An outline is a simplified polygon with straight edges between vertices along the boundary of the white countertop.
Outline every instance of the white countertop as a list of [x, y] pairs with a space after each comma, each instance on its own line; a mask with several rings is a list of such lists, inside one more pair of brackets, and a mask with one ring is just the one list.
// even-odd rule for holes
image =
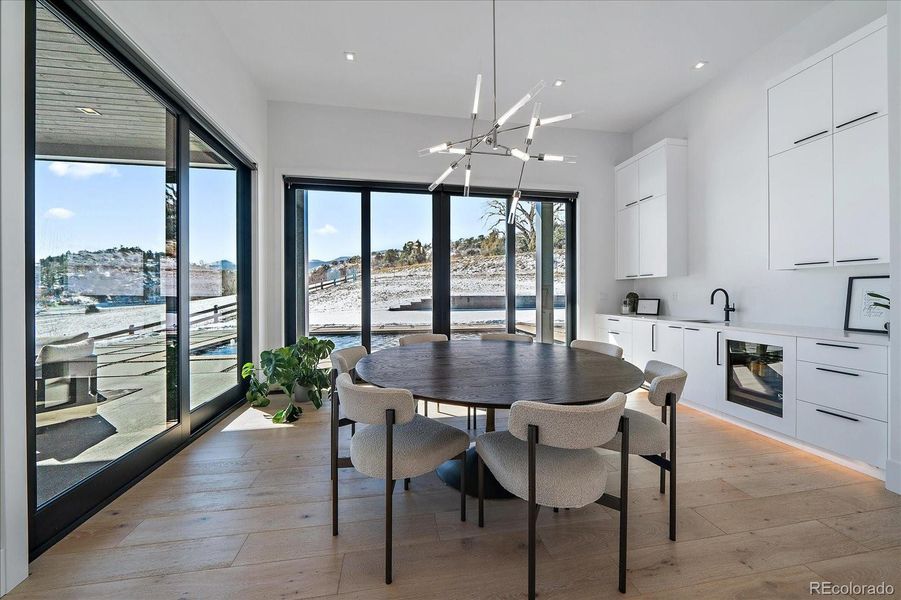
[[712, 323], [695, 322], [690, 318], [685, 318], [673, 316], [647, 316], [627, 315], [611, 313], [603, 313], [598, 316], [650, 321], [678, 325], [685, 327], [708, 328], [725, 331], [730, 330], [749, 332], [765, 333], [852, 343], [885, 346], [889, 346], [889, 336], [884, 334], [852, 332], [836, 329], [794, 325], [753, 323], [747, 323], [740, 320], [734, 320], [727, 324], [722, 322]]

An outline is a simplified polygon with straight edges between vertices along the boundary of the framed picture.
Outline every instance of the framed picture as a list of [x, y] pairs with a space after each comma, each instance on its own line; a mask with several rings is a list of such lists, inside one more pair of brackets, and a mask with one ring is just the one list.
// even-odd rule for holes
[[890, 286], [888, 274], [879, 276], [869, 276], [849, 277], [847, 294], [844, 329], [850, 331], [880, 333], [887, 334], [889, 318], [889, 296]]
[[644, 298], [639, 298], [636, 313], [637, 315], [654, 316], [659, 316], [660, 299]]

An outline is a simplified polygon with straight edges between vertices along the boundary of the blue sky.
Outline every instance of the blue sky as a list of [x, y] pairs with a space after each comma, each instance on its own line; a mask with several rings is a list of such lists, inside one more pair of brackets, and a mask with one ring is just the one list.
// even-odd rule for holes
[[[121, 246], [137, 246], [147, 250], [164, 251], [164, 199], [165, 173], [163, 167], [155, 166], [95, 164], [38, 160], [35, 172], [36, 259], [71, 251], [97, 250]], [[192, 262], [225, 260], [236, 261], [236, 219], [235, 208], [236, 174], [231, 170], [192, 168], [190, 174], [190, 253]]]
[[[360, 255], [360, 238], [361, 222], [359, 194], [351, 192], [310, 191], [309, 196], [310, 205], [308, 211], [309, 251], [311, 259], [328, 260], [342, 256]], [[401, 194], [374, 192], [371, 197], [372, 250], [381, 250], [401, 247], [405, 242], [418, 239], [424, 244], [431, 242], [432, 215], [430, 194]], [[488, 229], [481, 219], [486, 200], [474, 197], [465, 198], [459, 197], [451, 200], [451, 236], [454, 240], [488, 233]]]

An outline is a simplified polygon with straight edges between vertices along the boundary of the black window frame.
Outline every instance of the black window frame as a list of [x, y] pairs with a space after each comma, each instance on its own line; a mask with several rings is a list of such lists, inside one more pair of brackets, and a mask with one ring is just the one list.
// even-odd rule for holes
[[[371, 209], [370, 194], [374, 192], [430, 194], [432, 199], [433, 332], [451, 335], [450, 285], [450, 216], [451, 198], [462, 196], [464, 192], [463, 186], [443, 184], [429, 192], [427, 183], [419, 183], [301, 177], [285, 175], [283, 179], [284, 299], [284, 339], [286, 344], [294, 343], [299, 325], [296, 317], [298, 304], [306, 295], [305, 278], [298, 279], [296, 224], [296, 191], [349, 191], [361, 194], [361, 235], [362, 285], [361, 344], [371, 351], [371, 301], [369, 264], [371, 257]], [[576, 231], [576, 206], [578, 192], [535, 190], [523, 190], [522, 201], [563, 203], [565, 207], [566, 247], [566, 344], [574, 341], [577, 328]], [[506, 310], [507, 332], [515, 332], [515, 243], [514, 226], [508, 222], [506, 226]], [[506, 199], [508, 215], [513, 189], [490, 187], [470, 187], [470, 196]]]
[[176, 173], [178, 198], [177, 253], [179, 422], [98, 470], [63, 493], [38, 506], [36, 493], [37, 469], [35, 457], [36, 439], [35, 374], [35, 299], [34, 268], [26, 269], [25, 289], [26, 301], [26, 382], [26, 415], [28, 468], [29, 552], [31, 561], [174, 455], [242, 403], [247, 382], [237, 381], [234, 387], [191, 412], [190, 407], [190, 285], [188, 216], [190, 155], [189, 136], [192, 131], [237, 169], [236, 209], [237, 213], [238, 315], [238, 365], [252, 358], [252, 174], [257, 165], [211, 123], [198, 107], [150, 63], [137, 48], [118, 34], [108, 22], [86, 3], [75, 0], [26, 0], [25, 29], [25, 248], [26, 264], [35, 264], [35, 209], [37, 18], [38, 3], [75, 31], [114, 65], [132, 78], [177, 119], [176, 148]]

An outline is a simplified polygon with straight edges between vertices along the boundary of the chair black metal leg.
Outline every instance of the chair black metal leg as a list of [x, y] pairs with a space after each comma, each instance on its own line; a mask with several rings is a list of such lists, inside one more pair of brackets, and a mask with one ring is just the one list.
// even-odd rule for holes
[[386, 448], [385, 497], [385, 518], [386, 522], [385, 533], [385, 584], [392, 584], [392, 509], [394, 481], [393, 476], [393, 427], [395, 420], [395, 412], [392, 408], [386, 411]]
[[538, 433], [537, 426], [529, 425], [528, 432], [528, 517], [529, 521], [528, 534], [528, 600], [535, 600], [536, 596], [536, 523], [537, 513], [536, 488], [536, 456]]
[[484, 463], [480, 455], [477, 454], [478, 476], [478, 525], [480, 528], [484, 527]]
[[559, 509], [558, 507], [554, 507], [553, 510], [554, 513], [559, 513]]
[[[661, 494], [665, 493], [666, 486], [665, 482], [666, 470], [662, 465], [660, 468], [660, 492]], [[661, 418], [663, 423], [666, 424], [667, 422], [667, 409], [664, 405], [661, 410]], [[666, 459], [667, 455], [665, 452], [661, 454], [661, 458]]]
[[339, 401], [337, 392], [334, 384], [337, 373], [334, 369], [331, 373], [332, 385], [330, 394], [331, 406], [331, 472], [332, 494], [332, 530], [333, 536], [338, 535], [338, 455], [339, 437], [338, 433], [339, 417]]
[[629, 503], [628, 490], [629, 460], [629, 421], [628, 417], [622, 417], [622, 425], [620, 495], [619, 552], [619, 584], [618, 588], [621, 593], [626, 593], [627, 550], [628, 530], [628, 507]]
[[423, 401], [424, 409], [424, 416], [427, 417], [428, 417], [428, 403], [427, 401]]
[[461, 515], [460, 517], [462, 522], [466, 522], [466, 451], [464, 450], [460, 456], [461, 463], [460, 480], [460, 507]]
[[670, 407], [670, 425], [669, 480], [670, 485], [669, 508], [669, 537], [671, 541], [676, 541], [676, 494], [677, 490], [676, 485], [676, 407], [675, 396], [669, 393], [668, 400]]
[[404, 490], [409, 492], [411, 479], [409, 478], [405, 478], [404, 481]]

